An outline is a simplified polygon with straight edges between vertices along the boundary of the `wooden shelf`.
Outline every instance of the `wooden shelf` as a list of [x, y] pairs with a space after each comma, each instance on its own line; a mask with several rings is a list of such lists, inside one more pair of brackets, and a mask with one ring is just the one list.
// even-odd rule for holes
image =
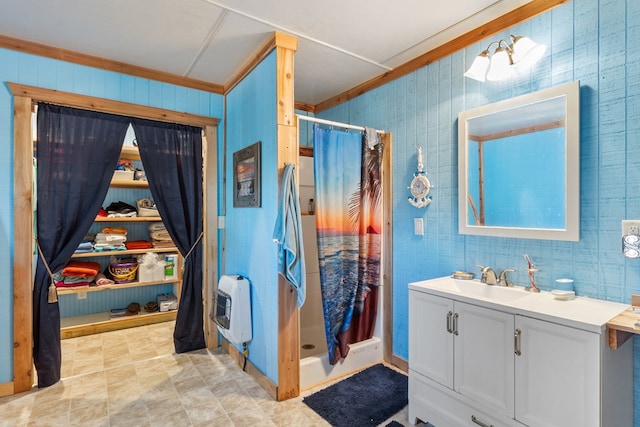
[[121, 158], [132, 160], [140, 160], [140, 156], [138, 147], [132, 146], [122, 146], [121, 153]]
[[103, 217], [97, 216], [94, 222], [159, 222], [163, 220], [160, 216], [140, 217], [141, 216], [135, 217]]
[[138, 249], [132, 250], [114, 251], [92, 252], [77, 253], [72, 255], [72, 258], [82, 258], [97, 257], [129, 255], [133, 255], [144, 254], [149, 252], [154, 253], [179, 253], [176, 247], [170, 247], [166, 248], [156, 248]]
[[162, 284], [172, 284], [176, 283], [178, 279], [168, 279], [159, 281], [141, 282], [134, 282], [100, 286], [65, 287], [61, 287], [57, 288], [58, 295], [64, 295], [81, 293], [86, 292], [92, 292], [101, 291], [122, 289], [134, 287], [138, 287], [155, 285]]
[[64, 339], [106, 332], [128, 328], [169, 321], [176, 320], [177, 310], [173, 310], [166, 312], [161, 312], [147, 313], [143, 311], [138, 315], [132, 316], [127, 316], [111, 319], [108, 312], [97, 313], [89, 315], [61, 318], [61, 338]]
[[640, 334], [640, 327], [634, 326], [636, 321], [640, 320], [640, 313], [634, 312], [632, 307], [631, 307], [609, 321], [607, 324], [609, 343], [609, 347], [614, 350], [618, 348], [634, 335], [636, 334]]
[[115, 188], [148, 188], [148, 182], [139, 180], [125, 180], [113, 179], [111, 182], [110, 187]]

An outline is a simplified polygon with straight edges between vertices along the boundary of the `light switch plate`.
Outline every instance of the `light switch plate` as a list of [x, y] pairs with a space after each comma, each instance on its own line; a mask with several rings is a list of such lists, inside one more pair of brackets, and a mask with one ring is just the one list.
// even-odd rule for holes
[[417, 235], [424, 235], [424, 223], [423, 218], [414, 218], [414, 234]]

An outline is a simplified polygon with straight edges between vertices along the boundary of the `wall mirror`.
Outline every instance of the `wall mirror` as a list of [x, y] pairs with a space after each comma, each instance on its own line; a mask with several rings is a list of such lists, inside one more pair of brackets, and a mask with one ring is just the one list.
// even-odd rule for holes
[[459, 173], [459, 232], [463, 234], [572, 241], [579, 241], [579, 82], [576, 81], [465, 111], [459, 113], [458, 131]]

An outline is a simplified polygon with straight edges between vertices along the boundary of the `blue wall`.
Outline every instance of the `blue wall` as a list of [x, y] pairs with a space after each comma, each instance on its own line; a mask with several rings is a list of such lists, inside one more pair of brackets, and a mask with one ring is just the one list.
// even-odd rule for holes
[[[13, 217], [13, 105], [12, 96], [4, 82], [12, 82], [126, 102], [219, 118], [223, 119], [223, 96], [197, 90], [106, 71], [8, 50], [0, 49], [0, 82], [4, 83], [0, 88], [0, 348], [0, 383], [12, 382], [13, 378]], [[223, 126], [218, 127], [218, 140], [223, 142]], [[222, 144], [219, 143], [219, 155], [222, 159]], [[32, 262], [29, 258], [23, 262]]]
[[[640, 261], [625, 259], [620, 253], [621, 220], [640, 218], [640, 45], [640, 2], [632, 0], [574, 0], [500, 34], [491, 37], [384, 86], [317, 115], [323, 118], [376, 127], [393, 133], [393, 308], [393, 329], [394, 353], [403, 358], [408, 357], [408, 300], [407, 283], [451, 274], [454, 270], [477, 271], [475, 264], [516, 268], [515, 283], [527, 283], [523, 254], [528, 253], [540, 269], [537, 278], [542, 289], [550, 289], [555, 278], [574, 277], [577, 294], [603, 299], [629, 303], [631, 293], [640, 293]], [[457, 215], [457, 114], [462, 110], [580, 79], [581, 111], [581, 222], [579, 242], [566, 242], [459, 235]], [[501, 82], [482, 83], [463, 77], [464, 71], [491, 40], [506, 39], [511, 34], [523, 34], [547, 46], [547, 54], [529, 71]], [[422, 145], [425, 155], [425, 167], [433, 186], [433, 201], [427, 209], [419, 210], [407, 204], [408, 186], [416, 166], [416, 145]], [[425, 236], [413, 236], [413, 217], [425, 217]], [[640, 359], [636, 356], [635, 384], [640, 384]], [[640, 354], [637, 338], [634, 343], [636, 355]], [[640, 407], [637, 385], [635, 407]]]
[[[249, 279], [251, 288], [253, 340], [249, 343], [249, 360], [273, 382], [278, 384], [278, 296], [277, 249], [272, 237], [277, 214], [278, 188], [277, 149], [276, 55], [274, 51], [266, 58], [226, 96], [226, 232], [226, 249], [224, 274], [241, 274]], [[261, 175], [262, 187], [261, 208], [233, 208], [233, 153], [256, 142], [261, 140], [262, 171]]]

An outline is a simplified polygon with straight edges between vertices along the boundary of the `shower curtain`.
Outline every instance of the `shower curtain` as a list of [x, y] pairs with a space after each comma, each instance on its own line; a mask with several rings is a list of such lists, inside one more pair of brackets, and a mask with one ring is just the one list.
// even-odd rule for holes
[[316, 198], [316, 225], [318, 241], [318, 251], [325, 330], [330, 364], [335, 364], [349, 353], [348, 344], [372, 338], [377, 312], [377, 297], [380, 274], [381, 190], [381, 175], [382, 146], [375, 132], [368, 129], [364, 134], [322, 129], [316, 125], [314, 129], [314, 167]]

